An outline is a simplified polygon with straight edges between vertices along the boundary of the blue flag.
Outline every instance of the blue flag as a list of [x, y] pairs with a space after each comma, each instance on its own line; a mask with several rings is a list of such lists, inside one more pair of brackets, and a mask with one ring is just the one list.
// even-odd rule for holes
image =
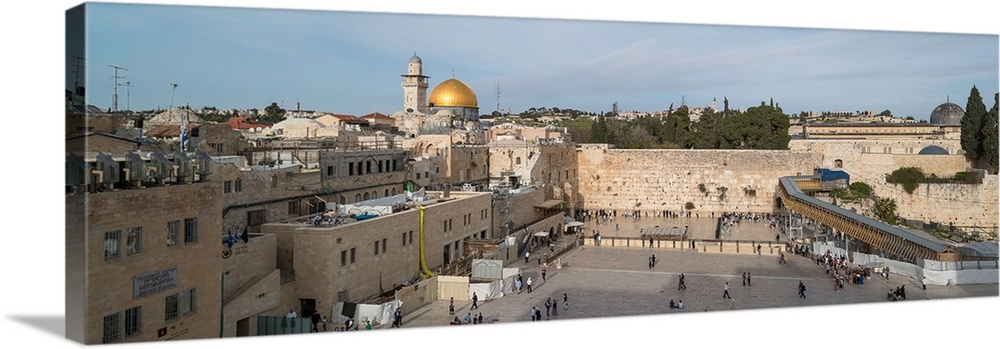
[[248, 229], [249, 228], [245, 227], [241, 236], [240, 236], [244, 243], [248, 243], [249, 236], [248, 233]]

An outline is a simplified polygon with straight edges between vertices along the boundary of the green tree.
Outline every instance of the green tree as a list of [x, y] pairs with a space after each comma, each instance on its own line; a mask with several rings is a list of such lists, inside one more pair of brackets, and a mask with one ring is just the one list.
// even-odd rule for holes
[[973, 86], [970, 93], [964, 115], [961, 121], [961, 135], [960, 140], [962, 149], [965, 151], [967, 158], [975, 161], [980, 159], [982, 154], [982, 142], [978, 138], [981, 129], [987, 114], [986, 108], [983, 102], [981, 95], [976, 86]]
[[892, 224], [896, 224], [896, 213], [897, 205], [894, 199], [890, 198], [880, 198], [875, 201], [875, 204], [873, 209], [876, 217], [881, 220]]
[[1000, 93], [995, 93], [994, 105], [987, 115], [980, 130], [978, 139], [982, 142], [982, 151], [981, 158], [984, 166], [989, 171], [996, 174], [998, 170], [998, 161], [1000, 161], [1000, 153], [998, 153], [998, 104], [1000, 104]]
[[884, 116], [889, 117], [887, 116], [892, 116], [892, 114], [890, 110], [886, 109], [879, 114], [880, 116]]
[[855, 182], [850, 184], [850, 190], [861, 196], [866, 197], [870, 196], [872, 192], [872, 188], [867, 183], [861, 182]]
[[887, 176], [887, 183], [902, 184], [904, 189], [908, 194], [912, 194], [914, 190], [918, 187], [920, 183], [924, 182], [926, 177], [922, 170], [917, 167], [904, 167], [896, 170]]
[[277, 103], [273, 102], [269, 106], [264, 109], [265, 114], [261, 120], [263, 122], [272, 124], [277, 123], [285, 119], [286, 110], [277, 105]]
[[783, 113], [780, 108], [770, 106], [762, 102], [760, 106], [748, 108], [745, 113], [738, 113], [724, 119], [724, 123], [719, 134], [719, 147], [726, 149], [786, 149], [791, 137], [788, 133], [789, 123], [788, 116]]

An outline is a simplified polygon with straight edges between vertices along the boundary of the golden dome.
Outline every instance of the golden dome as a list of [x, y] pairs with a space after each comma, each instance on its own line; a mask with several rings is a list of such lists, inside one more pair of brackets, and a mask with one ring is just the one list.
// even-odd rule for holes
[[478, 108], [478, 103], [476, 95], [471, 88], [464, 83], [454, 78], [442, 82], [434, 88], [428, 98], [428, 106], [433, 107], [461, 107]]

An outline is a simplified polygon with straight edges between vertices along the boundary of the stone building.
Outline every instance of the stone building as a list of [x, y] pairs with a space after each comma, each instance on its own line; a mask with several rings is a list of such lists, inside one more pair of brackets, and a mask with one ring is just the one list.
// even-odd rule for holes
[[88, 344], [207, 338], [218, 336], [219, 313], [221, 298], [218, 236], [221, 226], [220, 215], [222, 202], [216, 182], [197, 182], [182, 184], [100, 192], [88, 191], [66, 195], [66, 253], [67, 337]]

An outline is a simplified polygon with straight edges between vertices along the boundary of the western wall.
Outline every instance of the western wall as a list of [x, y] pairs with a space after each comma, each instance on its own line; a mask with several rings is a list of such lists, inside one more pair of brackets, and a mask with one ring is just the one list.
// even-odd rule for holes
[[646, 211], [681, 211], [687, 202], [694, 204], [693, 212], [699, 215], [729, 211], [758, 212], [772, 212], [779, 177], [794, 175], [810, 175], [821, 160], [820, 154], [777, 150], [630, 150], [610, 149], [606, 144], [583, 144], [578, 148], [579, 178], [579, 208], [591, 210]]

